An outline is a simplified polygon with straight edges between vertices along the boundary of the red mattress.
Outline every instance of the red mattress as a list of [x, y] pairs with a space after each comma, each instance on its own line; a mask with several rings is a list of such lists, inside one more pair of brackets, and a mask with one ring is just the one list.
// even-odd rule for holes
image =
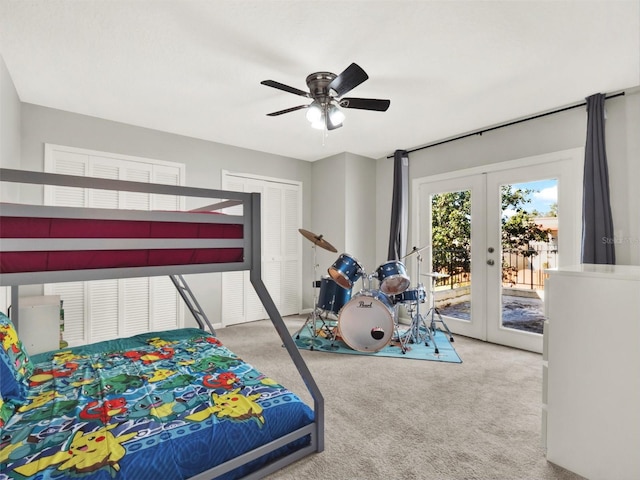
[[[35, 239], [39, 238], [64, 239], [218, 239], [243, 239], [243, 225], [218, 223], [126, 220], [84, 219], [2, 216], [0, 220], [0, 239]], [[55, 251], [37, 251], [3, 252], [0, 256], [0, 273], [24, 273], [28, 272], [135, 267], [243, 262], [243, 248], [177, 248], [175, 249], [131, 249]]]

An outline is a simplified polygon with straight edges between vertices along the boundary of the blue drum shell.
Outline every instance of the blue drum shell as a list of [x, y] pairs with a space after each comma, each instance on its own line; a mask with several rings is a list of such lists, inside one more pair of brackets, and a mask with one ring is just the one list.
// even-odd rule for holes
[[323, 276], [321, 280], [318, 301], [316, 306], [322, 310], [335, 313], [337, 314], [342, 307], [351, 299], [351, 289], [346, 289], [337, 284], [330, 276]]

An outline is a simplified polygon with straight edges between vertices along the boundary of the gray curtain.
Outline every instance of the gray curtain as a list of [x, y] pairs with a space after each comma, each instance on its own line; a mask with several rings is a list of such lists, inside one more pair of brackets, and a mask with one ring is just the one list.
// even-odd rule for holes
[[605, 264], [615, 264], [615, 255], [613, 231], [613, 224], [610, 205], [608, 171], [605, 143], [605, 114], [604, 110], [605, 94], [596, 94], [586, 98], [588, 114], [584, 172], [582, 221], [583, 219], [582, 242], [582, 252], [581, 259], [582, 263]]
[[409, 192], [408, 183], [408, 178], [409, 160], [407, 151], [397, 149], [394, 153], [394, 165], [393, 190], [390, 230], [388, 254], [388, 260], [398, 260], [406, 255], [406, 251], [408, 224], [408, 196]]

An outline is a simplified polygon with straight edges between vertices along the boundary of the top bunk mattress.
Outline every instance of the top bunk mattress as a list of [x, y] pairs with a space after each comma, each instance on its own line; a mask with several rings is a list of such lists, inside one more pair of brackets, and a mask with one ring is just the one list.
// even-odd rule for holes
[[[4, 247], [0, 260], [0, 274], [74, 270], [224, 263], [243, 262], [244, 248], [236, 246], [243, 237], [243, 225], [239, 223], [216, 223], [194, 220], [194, 216], [223, 215], [211, 212], [177, 212], [189, 221], [135, 220], [80, 218], [65, 218], [38, 216], [14, 216], [0, 215], [0, 241], [6, 244], [10, 241], [19, 241], [20, 249], [15, 251]], [[209, 242], [188, 242], [191, 240], [212, 240]], [[176, 212], [170, 212], [175, 219]]]

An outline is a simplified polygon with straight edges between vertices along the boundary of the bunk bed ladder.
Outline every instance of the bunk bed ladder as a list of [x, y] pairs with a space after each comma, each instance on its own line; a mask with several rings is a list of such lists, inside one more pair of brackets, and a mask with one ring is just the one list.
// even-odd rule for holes
[[213, 335], [216, 335], [215, 331], [212, 325], [194, 295], [183, 276], [184, 275], [169, 275], [170, 278], [177, 290], [198, 324], [200, 328], [204, 330], [204, 324], [206, 324]]

